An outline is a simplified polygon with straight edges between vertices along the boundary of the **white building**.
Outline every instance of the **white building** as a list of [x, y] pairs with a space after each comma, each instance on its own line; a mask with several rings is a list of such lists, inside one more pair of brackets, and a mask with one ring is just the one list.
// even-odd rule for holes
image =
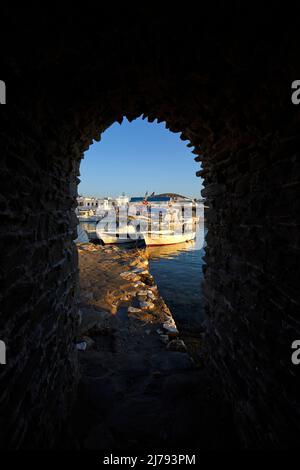
[[129, 203], [130, 198], [123, 193], [122, 195], [117, 197], [115, 200], [116, 205], [121, 206], [123, 206]]
[[123, 194], [115, 199], [108, 197], [101, 198], [99, 197], [85, 196], [81, 196], [77, 197], [78, 205], [76, 209], [76, 213], [79, 218], [79, 220], [84, 219], [82, 220], [88, 219], [95, 220], [100, 218], [117, 206], [123, 206], [129, 203], [129, 197]]
[[85, 210], [96, 209], [102, 202], [103, 198], [90, 197], [84, 196], [79, 196], [77, 199], [78, 204], [78, 208], [81, 210]]

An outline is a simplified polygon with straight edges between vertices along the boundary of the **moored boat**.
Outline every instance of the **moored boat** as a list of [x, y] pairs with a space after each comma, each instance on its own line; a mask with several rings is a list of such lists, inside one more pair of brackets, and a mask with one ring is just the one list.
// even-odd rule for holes
[[136, 232], [135, 227], [131, 225], [126, 226], [117, 228], [116, 230], [105, 230], [96, 228], [96, 232], [98, 237], [106, 244], [116, 244], [131, 243], [136, 241], [136, 236], [135, 238]]
[[168, 230], [160, 230], [156, 231], [152, 231], [144, 232], [143, 236], [146, 246], [165, 245], [169, 245], [187, 242], [195, 239], [196, 232], [177, 233], [176, 231]]

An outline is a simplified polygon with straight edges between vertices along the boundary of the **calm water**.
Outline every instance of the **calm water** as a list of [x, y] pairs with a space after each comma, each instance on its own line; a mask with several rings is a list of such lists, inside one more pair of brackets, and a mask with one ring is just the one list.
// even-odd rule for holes
[[159, 291], [172, 313], [178, 325], [182, 329], [194, 329], [200, 327], [203, 319], [202, 312], [202, 298], [201, 285], [203, 277], [202, 269], [204, 252], [203, 245], [205, 230], [202, 224], [197, 227], [197, 236], [196, 241], [175, 245], [152, 247], [146, 248], [149, 254], [150, 260], [150, 270], [158, 286]]
[[[145, 248], [149, 254], [150, 272], [154, 277], [160, 293], [173, 314], [175, 320], [181, 330], [194, 330], [201, 326], [203, 317], [202, 312], [202, 287], [201, 285], [203, 277], [202, 269], [204, 252], [203, 246], [204, 236], [206, 231], [202, 222], [197, 227], [197, 233], [195, 241], [173, 245], [169, 245]], [[96, 223], [81, 223], [82, 227], [89, 232], [94, 232]], [[126, 245], [118, 245], [123, 249], [131, 249]]]

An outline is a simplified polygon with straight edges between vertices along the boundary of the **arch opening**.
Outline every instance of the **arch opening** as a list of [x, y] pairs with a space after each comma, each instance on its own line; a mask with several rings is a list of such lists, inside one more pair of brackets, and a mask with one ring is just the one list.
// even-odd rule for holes
[[[200, 179], [194, 176], [200, 166], [194, 162], [190, 148], [191, 144], [186, 145], [176, 136], [165, 129], [165, 123], [146, 123], [139, 118], [130, 123], [126, 119], [121, 126], [117, 125], [110, 128], [110, 132], [102, 137], [100, 143], [94, 143], [86, 153], [80, 169], [81, 173], [77, 213], [81, 228], [88, 233], [90, 240], [97, 243], [112, 243], [119, 248], [135, 248], [137, 241], [141, 251], [149, 260], [152, 272], [164, 299], [179, 324], [181, 332], [184, 325], [190, 342], [197, 341], [193, 333], [199, 335], [202, 330], [201, 325], [203, 320], [201, 296], [204, 232], [204, 206], [200, 193], [202, 185]], [[158, 229], [158, 211], [161, 210], [162, 223], [160, 229], [175, 229], [180, 234], [175, 240], [161, 232], [159, 241], [153, 240], [148, 248], [142, 236], [138, 239], [126, 233], [126, 245], [123, 238], [108, 240], [106, 234], [103, 241], [95, 228], [103, 224], [103, 229], [108, 230], [108, 210], [114, 216], [110, 223], [115, 231], [115, 207], [124, 205], [124, 214], [130, 213], [130, 219], [126, 218], [126, 223], [131, 228], [138, 224], [131, 219], [138, 209], [144, 211], [147, 217], [152, 217], [152, 228]], [[176, 215], [185, 216], [185, 225], [162, 222], [165, 215], [170, 218], [171, 209]], [[126, 194], [126, 203], [119, 195], [124, 189]], [[151, 229], [151, 218], [148, 222], [144, 229]], [[144, 205], [135, 201], [144, 197]], [[180, 238], [185, 232], [187, 239]], [[98, 223], [104, 215], [103, 223]]]

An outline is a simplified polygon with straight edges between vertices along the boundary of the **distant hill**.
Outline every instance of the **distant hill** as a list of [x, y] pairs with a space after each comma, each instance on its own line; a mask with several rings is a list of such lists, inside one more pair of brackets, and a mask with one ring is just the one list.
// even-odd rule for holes
[[185, 196], [175, 193], [163, 193], [159, 194], [155, 194], [155, 197], [166, 197], [177, 198], [181, 198], [190, 200], [194, 198], [192, 198], [187, 196]]

